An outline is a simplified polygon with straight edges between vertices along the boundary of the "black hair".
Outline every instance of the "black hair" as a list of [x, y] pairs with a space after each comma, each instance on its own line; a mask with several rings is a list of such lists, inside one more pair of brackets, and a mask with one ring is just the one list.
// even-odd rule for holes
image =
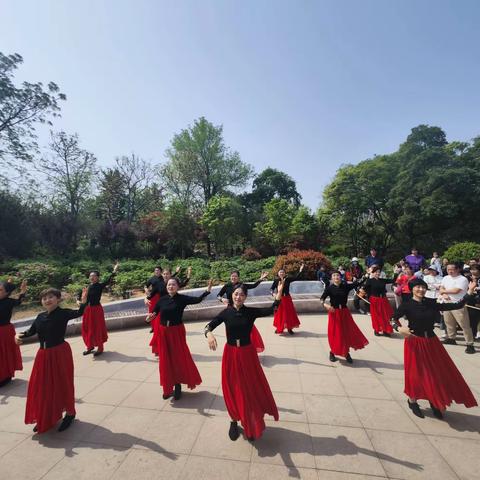
[[154, 270], [159, 269], [161, 272], [163, 270], [161, 266], [160, 265], [156, 265], [154, 268]]
[[243, 293], [247, 296], [248, 296], [248, 290], [245, 284], [241, 283], [243, 284], [240, 284], [233, 290], [232, 295], [237, 289], [241, 289]]
[[378, 265], [374, 265], [372, 268], [371, 272], [374, 273], [378, 271], [381, 271], [381, 269]]
[[5, 290], [8, 296], [17, 288], [16, 285], [10, 282], [5, 281], [1, 281], [0, 284]]
[[237, 270], [232, 270], [230, 274], [234, 274], [234, 273], [238, 275], [239, 276], [240, 276], [240, 272]]
[[90, 273], [91, 274], [93, 273], [94, 274], [98, 277], [100, 277], [100, 272], [97, 270], [91, 270]]
[[176, 282], [179, 288], [180, 286], [180, 281], [177, 277], [173, 277], [173, 276], [167, 281], [171, 281], [172, 280]]
[[411, 291], [413, 291], [413, 288], [416, 286], [422, 286], [428, 289], [428, 287], [427, 283], [423, 280], [419, 278], [415, 278], [408, 283], [408, 285]]
[[40, 299], [42, 299], [48, 295], [53, 295], [58, 298], [61, 299], [61, 291], [55, 288], [49, 288], [42, 290], [40, 293]]

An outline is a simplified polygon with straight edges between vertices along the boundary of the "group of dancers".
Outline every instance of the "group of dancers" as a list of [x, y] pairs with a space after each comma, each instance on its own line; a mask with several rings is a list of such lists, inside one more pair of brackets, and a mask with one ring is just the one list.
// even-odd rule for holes
[[[90, 285], [83, 290], [76, 309], [60, 308], [61, 291], [51, 288], [41, 291], [40, 298], [45, 311], [38, 315], [28, 330], [16, 335], [11, 321], [12, 311], [25, 297], [27, 286], [23, 281], [18, 299], [9, 297], [15, 288], [10, 282], [0, 282], [0, 387], [8, 383], [22, 367], [20, 347], [24, 339], [37, 333], [40, 347], [36, 355], [28, 386], [25, 423], [35, 424], [34, 431], [40, 433], [50, 430], [64, 416], [58, 431], [67, 429], [75, 419], [74, 372], [72, 352], [64, 337], [69, 320], [82, 316], [82, 334], [86, 349], [83, 354], [101, 355], [108, 338], [101, 298], [102, 293], [120, 266], [116, 264], [110, 277], [101, 284], [98, 271], [90, 272]], [[238, 270], [231, 272], [230, 281], [219, 291], [218, 298], [226, 307], [203, 329], [209, 348], [216, 351], [217, 342], [213, 332], [220, 324], [225, 323], [226, 339], [222, 359], [222, 387], [225, 404], [231, 420], [229, 434], [230, 440], [237, 440], [240, 434], [239, 421], [247, 439], [252, 441], [260, 437], [265, 427], [264, 416], [268, 414], [278, 421], [278, 409], [258, 357], [266, 347], [254, 323], [257, 318], [274, 315], [275, 334], [286, 331], [290, 334], [301, 325], [288, 289], [290, 284], [301, 278], [304, 267], [302, 263], [296, 275], [287, 275], [284, 269], [279, 270], [271, 288], [274, 301], [268, 308], [258, 308], [245, 305], [249, 290], [257, 287], [268, 275], [264, 271], [256, 283], [241, 283]], [[392, 323], [404, 337], [405, 389], [410, 409], [419, 417], [425, 417], [418, 403], [420, 399], [429, 401], [433, 414], [439, 419], [452, 401], [473, 408], [477, 403], [470, 389], [434, 332], [434, 325], [439, 311], [461, 309], [475, 292], [476, 284], [471, 282], [467, 295], [458, 303], [439, 303], [424, 296], [428, 286], [422, 279], [413, 279], [410, 283], [412, 298], [402, 303], [394, 312], [386, 297], [385, 284], [389, 281], [380, 277], [380, 269], [374, 268], [363, 286], [371, 304], [372, 325], [375, 335], [392, 336]], [[179, 280], [179, 269], [172, 275], [171, 271], [157, 266], [152, 277], [146, 284], [146, 303], [149, 311], [146, 321], [152, 324], [152, 352], [158, 356], [160, 384], [163, 390], [163, 399], [180, 400], [182, 393], [181, 384], [193, 389], [203, 381], [188, 347], [183, 317], [186, 306], [199, 303], [211, 293], [212, 280], [200, 296], [186, 295], [178, 292], [190, 279], [190, 268], [184, 281]], [[321, 295], [321, 303], [328, 312], [328, 336], [331, 362], [337, 361], [337, 356], [344, 357], [349, 364], [354, 363], [349, 349], [359, 350], [367, 346], [368, 341], [350, 314], [347, 303], [349, 292], [359, 286], [359, 281], [344, 282], [339, 272], [332, 272], [330, 283]], [[401, 317], [407, 318], [408, 326], [400, 324]]]

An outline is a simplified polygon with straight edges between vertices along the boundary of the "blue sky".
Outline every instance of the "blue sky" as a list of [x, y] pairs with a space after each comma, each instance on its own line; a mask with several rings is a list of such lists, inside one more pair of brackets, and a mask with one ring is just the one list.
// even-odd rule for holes
[[34, 81], [55, 81], [67, 95], [61, 120], [55, 122], [55, 128], [79, 133], [83, 146], [96, 154], [102, 165], [112, 164], [115, 156], [133, 152], [156, 163], [165, 162], [165, 152], [173, 135], [202, 115], [215, 124], [223, 124], [226, 144], [238, 153], [260, 173], [268, 165], [286, 172], [295, 179], [305, 204], [317, 209], [324, 186], [332, 179], [338, 166], [396, 150], [414, 126], [423, 123], [443, 127], [449, 140], [468, 140], [480, 133], [479, 53], [480, 39], [480, 2], [456, 0], [390, 0], [274, 1], [256, 0], [96, 1], [0, 0], [0, 48], [3, 53], [19, 52], [25, 59], [18, 78]]

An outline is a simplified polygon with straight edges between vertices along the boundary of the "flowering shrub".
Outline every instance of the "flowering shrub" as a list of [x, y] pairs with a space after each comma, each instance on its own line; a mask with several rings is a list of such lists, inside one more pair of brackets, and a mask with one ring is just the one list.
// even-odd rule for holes
[[329, 271], [332, 266], [330, 261], [323, 253], [312, 250], [296, 250], [277, 257], [273, 269], [273, 273], [276, 275], [279, 270], [283, 268], [287, 274], [296, 274], [298, 271], [302, 262], [305, 263], [303, 278], [307, 280], [316, 280], [316, 272], [323, 264]]

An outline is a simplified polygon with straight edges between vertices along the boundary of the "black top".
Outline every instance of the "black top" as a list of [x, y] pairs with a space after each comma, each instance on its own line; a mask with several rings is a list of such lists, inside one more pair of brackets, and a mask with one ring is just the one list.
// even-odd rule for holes
[[251, 331], [256, 318], [269, 316], [273, 314], [275, 307], [279, 305], [280, 301], [275, 300], [270, 307], [263, 308], [243, 306], [238, 310], [235, 308], [229, 307], [223, 310], [209, 323], [205, 326], [205, 335], [208, 331], [212, 331], [222, 323], [225, 323], [227, 340], [230, 345], [237, 345], [237, 339], [240, 346], [251, 344], [250, 337]]
[[235, 289], [242, 285], [248, 290], [256, 288], [261, 282], [261, 280], [259, 280], [254, 283], [245, 283], [239, 282], [234, 284], [230, 282], [226, 283], [221, 289], [216, 297], [221, 300], [224, 295], [227, 297], [229, 305], [233, 305], [233, 300], [232, 296]]
[[80, 317], [82, 314], [87, 304], [82, 304], [78, 310], [69, 309], [65, 309], [58, 307], [50, 313], [43, 312], [38, 315], [28, 330], [21, 333], [21, 337], [29, 337], [38, 334], [41, 349], [42, 348], [51, 348], [61, 344], [65, 341], [64, 339], [67, 325], [70, 320]]
[[378, 278], [380, 279], [372, 278], [368, 278], [363, 285], [368, 295], [369, 296], [382, 297], [386, 297], [386, 283], [392, 283], [392, 279], [386, 279]]
[[437, 312], [441, 311], [454, 310], [462, 308], [469, 297], [468, 294], [462, 301], [455, 303], [439, 303], [434, 299], [424, 297], [421, 302], [411, 299], [401, 303], [399, 307], [395, 310], [393, 318], [398, 323], [398, 319], [404, 316], [407, 318], [409, 327], [415, 336], [426, 336], [431, 337], [435, 336], [434, 329], [434, 324], [438, 317]]
[[22, 301], [26, 294], [20, 294], [17, 300], [9, 297], [6, 297], [0, 300], [0, 326], [4, 326], [9, 324], [11, 319], [12, 315], [13, 308], [21, 304]]
[[348, 283], [343, 282], [338, 286], [333, 283], [326, 287], [321, 297], [322, 300], [325, 300], [328, 296], [330, 299], [330, 303], [332, 307], [337, 308], [342, 307], [346, 307], [347, 303], [348, 295], [350, 291], [356, 288], [358, 282]]
[[153, 311], [157, 314], [160, 313], [160, 321], [163, 326], [172, 326], [181, 324], [184, 310], [187, 305], [200, 303], [211, 292], [205, 291], [199, 296], [189, 296], [176, 293], [174, 296], [166, 295], [161, 297], [156, 304]]
[[[296, 276], [287, 276], [284, 280], [282, 296], [290, 295], [289, 294], [289, 287], [291, 283], [297, 280], [301, 277], [302, 273], [302, 272], [299, 271]], [[279, 278], [276, 278], [273, 282], [271, 288], [271, 290], [272, 294], [276, 292], [279, 281]]]
[[87, 300], [87, 304], [93, 306], [100, 305], [101, 298], [103, 290], [111, 281], [115, 273], [112, 273], [107, 280], [103, 282], [91, 283], [88, 287]]

